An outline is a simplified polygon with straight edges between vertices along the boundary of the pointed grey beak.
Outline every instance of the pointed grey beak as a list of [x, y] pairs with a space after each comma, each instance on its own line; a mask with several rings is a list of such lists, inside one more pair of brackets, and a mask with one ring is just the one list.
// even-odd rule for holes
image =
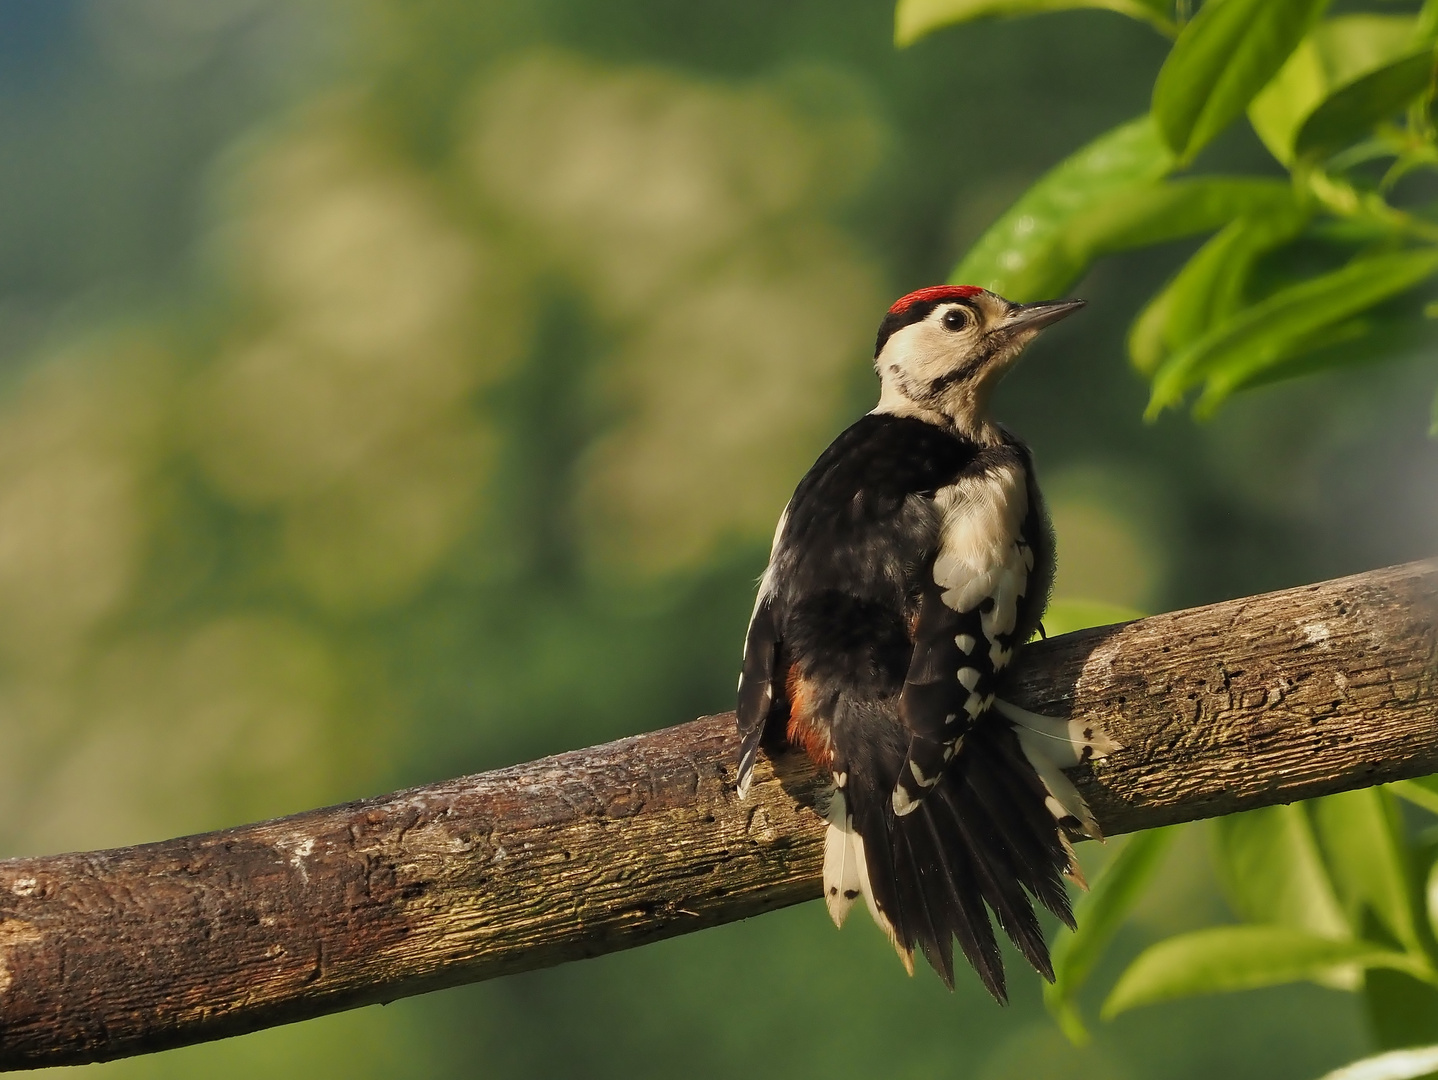
[[1044, 301], [1012, 306], [1004, 323], [1004, 329], [1015, 329], [1038, 330], [1057, 322], [1086, 304], [1085, 300], [1065, 300], [1061, 301]]

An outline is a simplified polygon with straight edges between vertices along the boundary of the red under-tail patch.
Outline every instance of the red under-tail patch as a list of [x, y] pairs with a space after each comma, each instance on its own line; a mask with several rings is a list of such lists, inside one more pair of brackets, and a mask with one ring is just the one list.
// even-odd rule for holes
[[790, 666], [785, 681], [790, 710], [786, 733], [789, 743], [801, 747], [819, 770], [828, 770], [833, 765], [833, 747], [827, 724], [811, 715], [810, 708], [812, 692], [796, 666]]
[[984, 291], [981, 287], [968, 285], [941, 285], [927, 287], [907, 294], [899, 299], [887, 310], [890, 315], [900, 314], [914, 304], [924, 302], [941, 302], [950, 300], [965, 299]]

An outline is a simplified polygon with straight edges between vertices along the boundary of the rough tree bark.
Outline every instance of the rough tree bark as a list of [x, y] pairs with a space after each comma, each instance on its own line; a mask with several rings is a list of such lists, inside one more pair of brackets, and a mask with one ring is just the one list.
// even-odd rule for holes
[[[528, 764], [241, 828], [124, 849], [0, 861], [0, 1067], [20, 1068], [106, 1059], [227, 1036], [360, 1005], [618, 950], [818, 897], [822, 825], [812, 806], [821, 788], [804, 762], [784, 753], [762, 765], [749, 799], [740, 803], [733, 788], [736, 741], [730, 713]], [[1115, 734], [1124, 748], [1075, 777], [1107, 833], [1119, 833], [1438, 772], [1438, 560], [1059, 637], [1030, 649], [1009, 693], [1043, 713], [1089, 716]]]

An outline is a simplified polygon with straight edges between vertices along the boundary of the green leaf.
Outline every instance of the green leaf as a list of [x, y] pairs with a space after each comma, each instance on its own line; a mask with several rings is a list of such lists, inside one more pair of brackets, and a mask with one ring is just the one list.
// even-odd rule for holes
[[1212, 176], [1133, 185], [1111, 194], [1053, 229], [1041, 261], [1051, 275], [1047, 284], [1050, 296], [1061, 293], [1102, 256], [1124, 250], [1146, 247], [1217, 229], [1241, 216], [1250, 215], [1266, 223], [1294, 204], [1292, 185], [1277, 180], [1220, 176]]
[[1153, 93], [1152, 112], [1167, 146], [1183, 161], [1187, 161], [1243, 111], [1308, 33], [1324, 8], [1326, 0], [1225, 0], [1204, 5], [1180, 34], [1158, 76]]
[[1369, 132], [1378, 123], [1394, 116], [1430, 88], [1434, 73], [1434, 53], [1432, 47], [1425, 47], [1377, 69], [1342, 87], [1328, 97], [1304, 121], [1294, 144], [1295, 153], [1300, 156], [1328, 154], [1347, 146]]
[[1175, 349], [1174, 339], [1179, 336], [1169, 330], [1175, 321], [1174, 313], [1178, 303], [1176, 293], [1177, 278], [1152, 298], [1134, 321], [1126, 341], [1131, 363], [1142, 374], [1151, 375]]
[[1390, 783], [1385, 786], [1388, 791], [1431, 813], [1438, 814], [1438, 777], [1429, 776], [1417, 779]]
[[951, 281], [981, 285], [1015, 301], [1041, 300], [1060, 294], [1083, 272], [1084, 266], [1074, 264], [1063, 243], [1066, 231], [1086, 214], [1120, 193], [1153, 183], [1173, 168], [1173, 159], [1164, 147], [1148, 115], [1105, 133], [1050, 170], [986, 231], [955, 268]]
[[1298, 805], [1279, 805], [1215, 819], [1214, 828], [1216, 863], [1226, 893], [1236, 912], [1248, 921], [1282, 924], [1331, 938], [1352, 937], [1352, 931], [1337, 900], [1306, 812]]
[[1093, 207], [1087, 214], [1072, 223], [1063, 240], [1071, 258], [1086, 265], [1101, 255], [1158, 244], [1218, 229], [1241, 216], [1262, 217], [1283, 211], [1294, 203], [1292, 185], [1284, 181], [1255, 178], [1209, 176], [1158, 183], [1124, 191]]
[[1295, 140], [1305, 121], [1333, 91], [1414, 51], [1415, 43], [1420, 40], [1411, 17], [1356, 14], [1322, 21], [1295, 49], [1278, 73], [1251, 102], [1247, 113], [1256, 133], [1278, 160], [1286, 165], [1293, 161]]
[[1177, 33], [1177, 27], [1170, 17], [1170, 3], [1166, 0], [899, 0], [895, 14], [895, 45], [903, 47], [940, 28], [981, 19], [999, 17], [1012, 18], [1080, 8], [1110, 10], [1148, 23], [1166, 35], [1172, 36]]
[[1286, 203], [1257, 218], [1239, 217], [1206, 243], [1138, 316], [1131, 330], [1128, 343], [1131, 360], [1140, 371], [1151, 375], [1169, 355], [1189, 347], [1240, 309], [1254, 263], [1263, 255], [1296, 237], [1307, 221], [1307, 212], [1288, 191]]
[[1332, 939], [1289, 927], [1269, 926], [1220, 926], [1197, 931], [1161, 941], [1141, 954], [1119, 979], [1100, 1013], [1106, 1019], [1135, 1007], [1204, 994], [1238, 991], [1313, 979], [1342, 966], [1387, 967], [1424, 973], [1425, 967], [1407, 954], [1361, 941]]
[[1178, 403], [1189, 388], [1206, 379], [1206, 389], [1198, 404], [1199, 411], [1211, 411], [1224, 397], [1265, 369], [1287, 358], [1325, 327], [1338, 326], [1365, 310], [1416, 285], [1438, 270], [1438, 250], [1426, 248], [1356, 258], [1343, 268], [1279, 290], [1260, 302], [1245, 308], [1170, 357], [1155, 374], [1147, 415], [1151, 418], [1164, 408]]
[[1374, 1040], [1378, 1047], [1387, 1049], [1431, 1043], [1438, 1038], [1438, 990], [1430, 982], [1401, 971], [1373, 968], [1365, 972], [1363, 995], [1365, 1008]]
[[1340, 367], [1353, 368], [1368, 363], [1389, 359], [1398, 354], [1383, 347], [1390, 344], [1396, 347], [1396, 340], [1402, 336], [1388, 331], [1395, 329], [1361, 317], [1332, 326], [1325, 326], [1314, 334], [1295, 342], [1289, 355], [1271, 365], [1254, 371], [1246, 378], [1227, 387], [1228, 393], [1301, 377]]
[[[1427, 354], [1432, 345], [1432, 329], [1421, 315], [1424, 299], [1421, 293], [1410, 292], [1345, 321], [1324, 326], [1314, 333], [1297, 340], [1284, 358], [1250, 373], [1248, 377], [1235, 383], [1230, 389], [1249, 388], [1338, 368], [1354, 370], [1362, 366], [1390, 362]], [[1277, 261], [1270, 260], [1264, 264], [1267, 272], [1285, 272]], [[1303, 273], [1302, 262], [1290, 262], [1285, 274]]]
[[1155, 873], [1176, 831], [1176, 826], [1140, 832], [1128, 839], [1094, 882], [1089, 892], [1079, 899], [1075, 909], [1077, 931], [1056, 939], [1052, 953], [1055, 981], [1044, 988], [1045, 1003], [1074, 1044], [1086, 1043], [1088, 1035], [1077, 1009], [1075, 998], [1109, 943]]
[[[1234, 911], [1249, 922], [1282, 924], [1334, 939], [1353, 937], [1330, 881], [1307, 815], [1299, 805], [1281, 805], [1215, 819], [1213, 824], [1215, 867]], [[1332, 970], [1314, 978], [1331, 988], [1352, 991], [1359, 987], [1358, 972], [1350, 966]]]
[[1424, 904], [1430, 931], [1438, 935], [1438, 861], [1434, 861], [1429, 867], [1425, 889]]
[[[1297, 132], [1306, 118], [1326, 96], [1329, 88], [1329, 78], [1314, 40], [1310, 37], [1298, 46], [1277, 74], [1251, 102], [1248, 109], [1249, 120], [1259, 138], [1278, 161], [1286, 166], [1291, 164], [1294, 156], [1293, 147]], [[1332, 25], [1332, 21], [1321, 24], [1319, 30]]]
[[1438, 1046], [1424, 1046], [1392, 1051], [1358, 1060], [1324, 1075], [1320, 1080], [1418, 1080], [1438, 1071]]
[[1325, 797], [1310, 803], [1315, 829], [1337, 893], [1348, 912], [1349, 924], [1362, 927], [1366, 911], [1396, 943], [1418, 952], [1424, 947], [1418, 931], [1419, 899], [1401, 825], [1391, 796], [1379, 788], [1368, 788]]

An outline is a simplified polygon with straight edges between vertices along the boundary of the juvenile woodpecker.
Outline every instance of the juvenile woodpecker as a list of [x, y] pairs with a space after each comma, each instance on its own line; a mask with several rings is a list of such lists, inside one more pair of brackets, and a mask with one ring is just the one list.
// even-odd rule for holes
[[1036, 970], [1052, 981], [1052, 964], [1030, 896], [1072, 927], [1072, 913], [1062, 877], [1079, 875], [1068, 836], [1099, 833], [1093, 817], [1062, 769], [1109, 752], [1115, 745], [1096, 729], [1027, 712], [997, 698], [1000, 676], [1040, 625], [1054, 576], [1054, 539], [1026, 445], [989, 415], [993, 388], [1036, 333], [1084, 305], [1078, 300], [1017, 304], [975, 286], [934, 286], [906, 295], [888, 309], [874, 349], [881, 390], [878, 406], [839, 435], [803, 478], [780, 519], [748, 632], [738, 694], [739, 792], [746, 795], [765, 731], [785, 735], [833, 778], [823, 876], [827, 908], [838, 925], [860, 894], [911, 973], [915, 944], [950, 988], [953, 984], [952, 938], [996, 999], [1006, 1000], [1004, 970], [986, 906]]

